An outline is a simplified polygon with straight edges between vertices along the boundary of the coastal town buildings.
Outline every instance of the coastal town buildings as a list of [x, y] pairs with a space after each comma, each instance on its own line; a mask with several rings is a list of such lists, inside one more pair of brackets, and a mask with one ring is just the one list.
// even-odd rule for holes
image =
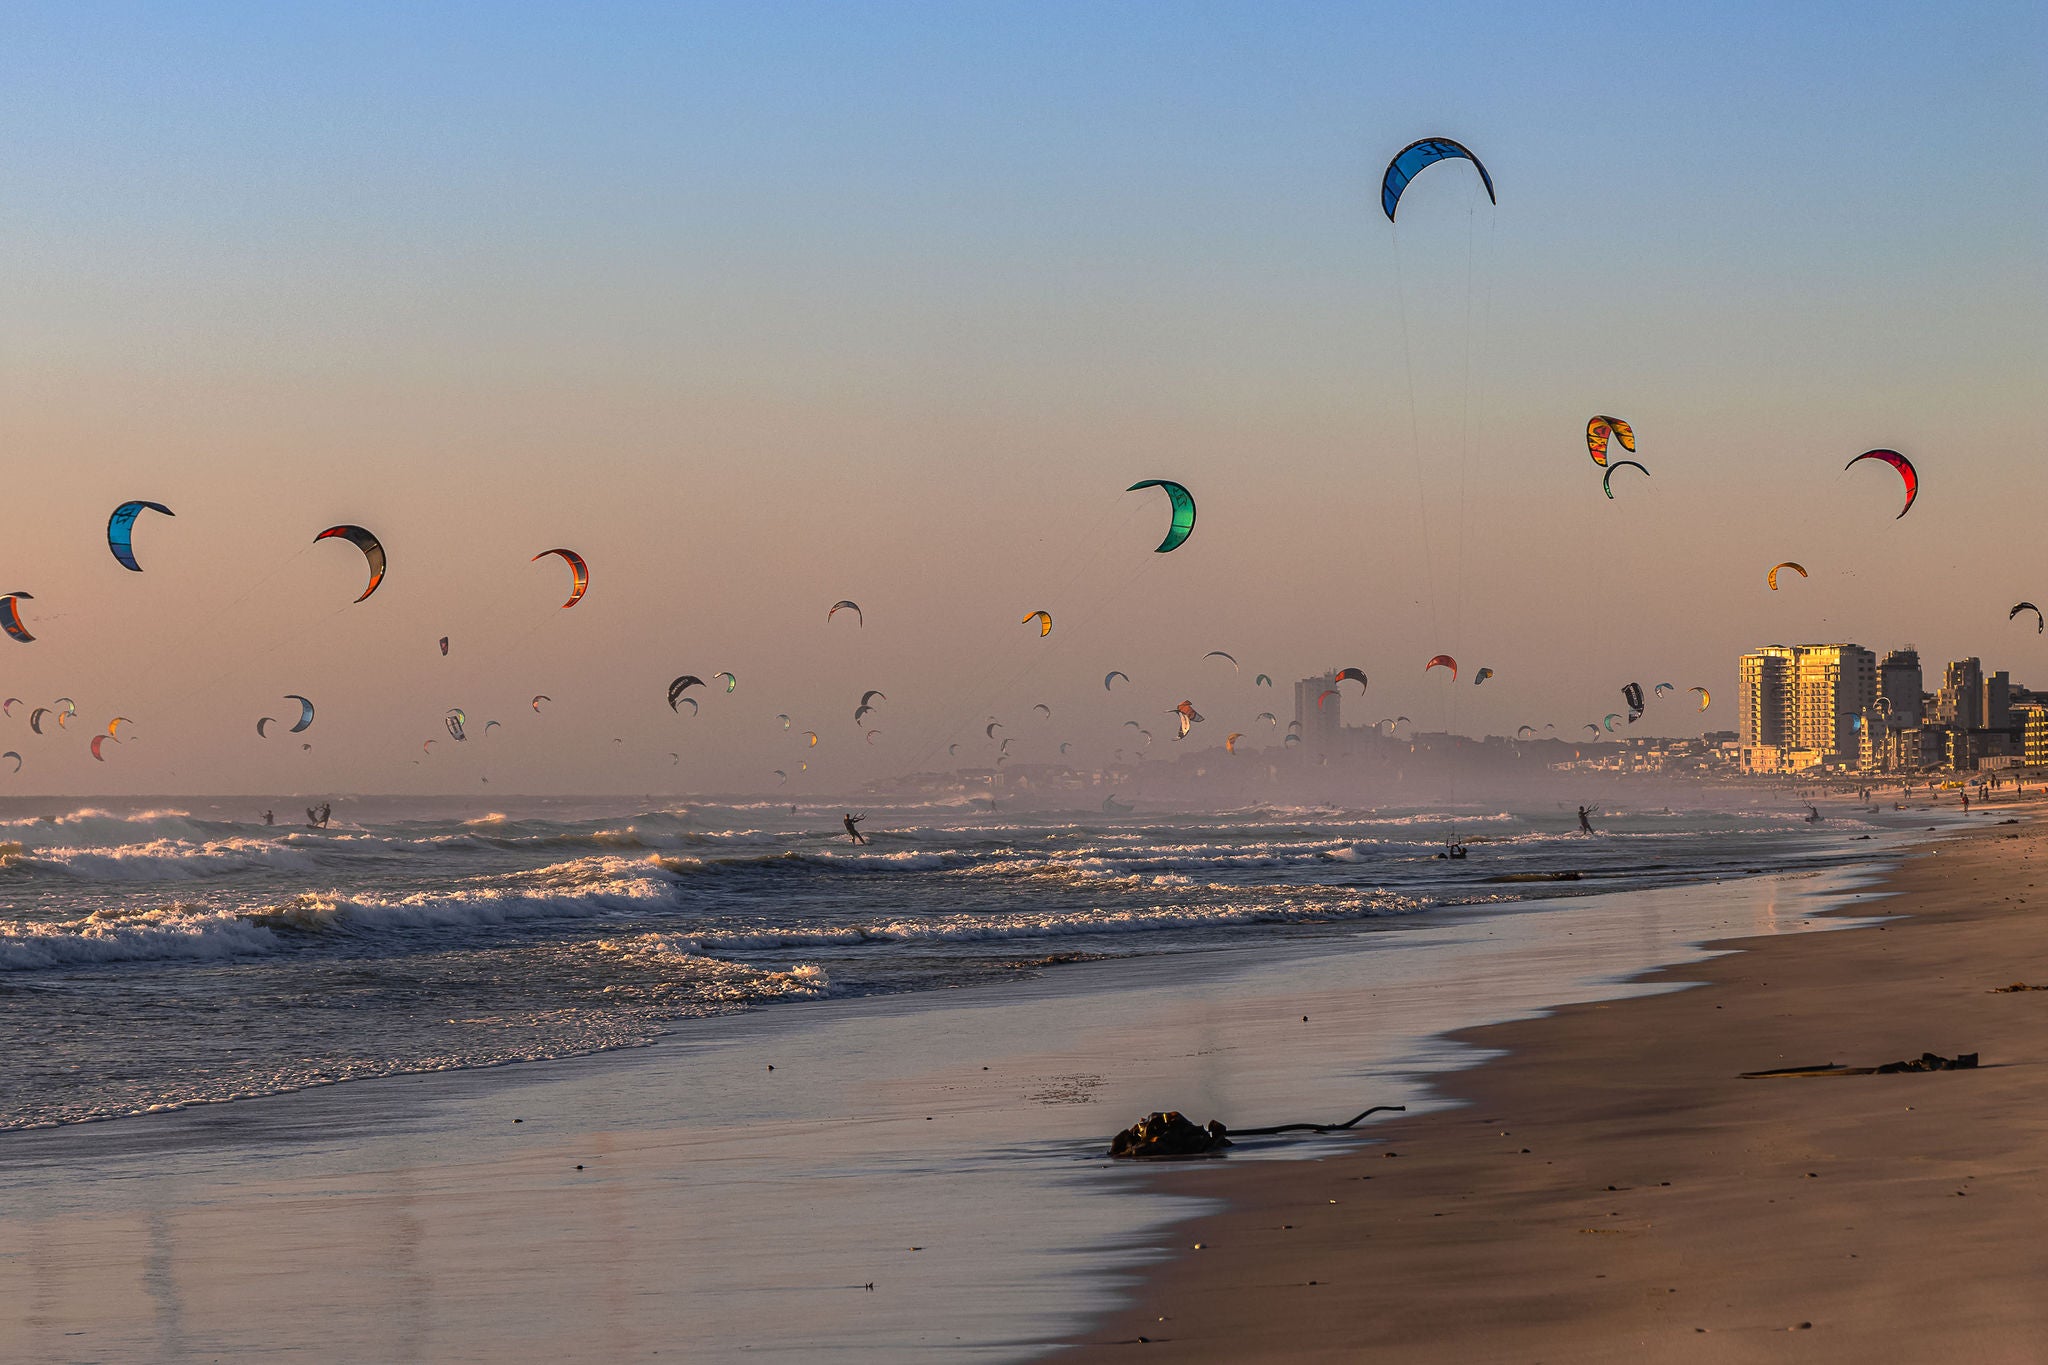
[[1967, 772], [2048, 762], [2048, 699], [2013, 685], [2007, 671], [1987, 671], [1976, 656], [1951, 661], [1942, 669], [1940, 686], [1925, 693], [1920, 655], [1910, 646], [1888, 652], [1879, 664], [1872, 652], [1852, 644], [1768, 645], [1741, 656], [1739, 766], [1748, 773], [1767, 774], [1818, 771], [1876, 773]]

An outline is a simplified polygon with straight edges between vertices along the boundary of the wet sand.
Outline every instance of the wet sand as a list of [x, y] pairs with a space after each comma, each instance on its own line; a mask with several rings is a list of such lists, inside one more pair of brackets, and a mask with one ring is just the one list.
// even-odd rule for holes
[[[1501, 1361], [2048, 1361], [2048, 992], [1993, 993], [2014, 981], [2048, 985], [2048, 824], [1997, 825], [2021, 807], [1993, 806], [1979, 831], [1944, 841], [1907, 860], [1877, 886], [1895, 896], [1854, 910], [1905, 917], [1847, 932], [1734, 941], [1737, 953], [1660, 972], [1651, 979], [1703, 988], [1565, 1008], [1548, 1017], [1465, 1031], [1458, 1040], [1506, 1054], [1437, 1084], [1459, 1107], [1379, 1125], [1379, 1143], [1308, 1163], [1205, 1162], [1155, 1173], [1160, 1186], [1228, 1201], [1224, 1210], [1180, 1226], [1177, 1254], [1149, 1272], [1131, 1307], [1077, 1339], [1076, 1359], [1300, 1360]], [[1822, 1063], [1871, 1066], [1929, 1052], [1982, 1054], [1973, 1072], [1741, 1080], [1741, 1073]]]

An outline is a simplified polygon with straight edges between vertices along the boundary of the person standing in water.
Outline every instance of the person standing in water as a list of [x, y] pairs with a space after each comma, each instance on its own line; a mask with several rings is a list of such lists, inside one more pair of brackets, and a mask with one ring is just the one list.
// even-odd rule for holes
[[859, 831], [858, 826], [866, 817], [846, 813], [843, 822], [851, 842], [857, 845], [864, 844], [868, 841]]
[[267, 826], [273, 826], [275, 822], [274, 819], [274, 811], [268, 809], [264, 812], [263, 819], [263, 823]]
[[1590, 816], [1593, 808], [1581, 805], [1578, 809], [1579, 830], [1585, 834], [1592, 835], [1596, 833], [1590, 822]]

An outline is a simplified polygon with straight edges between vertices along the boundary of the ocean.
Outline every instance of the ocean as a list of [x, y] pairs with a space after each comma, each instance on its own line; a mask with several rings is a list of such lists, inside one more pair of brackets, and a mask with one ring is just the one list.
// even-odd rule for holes
[[[1538, 913], [1558, 898], [1849, 863], [1868, 856], [1867, 835], [1926, 823], [1924, 814], [1831, 813], [1817, 826], [1789, 801], [1705, 788], [1691, 808], [1615, 810], [1598, 816], [1599, 838], [1577, 834], [1574, 808], [1142, 810], [998, 813], [968, 805], [866, 805], [868, 845], [851, 846], [834, 805], [526, 798], [486, 808], [456, 799], [338, 799], [329, 828], [263, 824], [257, 803], [203, 799], [81, 804], [13, 799], [0, 808], [0, 1130], [63, 1125], [400, 1074], [495, 1066], [636, 1046], [740, 1010], [801, 1011], [829, 998], [902, 996], [1060, 971], [1072, 964], [1213, 953], [1386, 932], [1455, 906]], [[1470, 845], [1462, 861], [1438, 857], [1453, 830]]]

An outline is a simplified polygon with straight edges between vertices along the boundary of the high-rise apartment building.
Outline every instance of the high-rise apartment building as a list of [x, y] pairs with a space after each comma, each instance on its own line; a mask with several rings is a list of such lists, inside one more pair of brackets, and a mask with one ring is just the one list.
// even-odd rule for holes
[[1945, 668], [1943, 686], [1936, 692], [1932, 720], [1943, 727], [1965, 730], [1978, 729], [1984, 726], [1984, 683], [1980, 659], [1972, 657], [1949, 663]]
[[1923, 678], [1920, 660], [1916, 650], [1909, 647], [1888, 652], [1878, 669], [1878, 696], [1882, 704], [1878, 708], [1883, 714], [1888, 726], [1893, 729], [1916, 728], [1923, 723]]
[[2010, 730], [2012, 721], [2010, 675], [2003, 669], [1984, 676], [1980, 725], [1991, 730]]
[[1323, 676], [1299, 680], [1294, 686], [1295, 716], [1305, 745], [1326, 753], [1335, 748], [1341, 735], [1341, 694], [1337, 693], [1335, 670], [1327, 670]]
[[1796, 650], [1785, 646], [1767, 646], [1741, 656], [1738, 707], [1741, 765], [1751, 771], [1778, 771], [1783, 765], [1783, 753], [1790, 748], [1795, 705], [1794, 678]]
[[1853, 767], [1858, 761], [1863, 717], [1875, 707], [1878, 667], [1874, 653], [1850, 643], [1806, 646], [1768, 646], [1742, 656], [1739, 702], [1742, 763], [1752, 771], [1784, 771], [1824, 765]]

